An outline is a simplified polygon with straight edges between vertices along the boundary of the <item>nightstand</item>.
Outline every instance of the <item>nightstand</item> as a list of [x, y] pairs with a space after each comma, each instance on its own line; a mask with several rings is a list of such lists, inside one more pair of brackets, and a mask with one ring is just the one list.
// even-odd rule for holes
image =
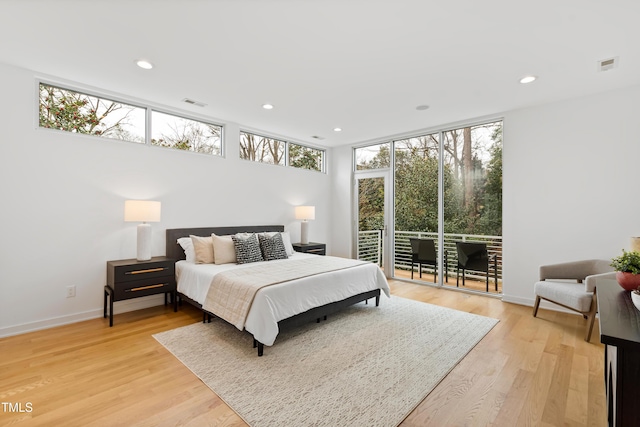
[[300, 243], [293, 243], [292, 245], [295, 251], [304, 253], [308, 253], [320, 255], [326, 255], [326, 244], [322, 243], [314, 242], [310, 242], [306, 244]]
[[167, 295], [171, 296], [175, 311], [177, 311], [177, 306], [175, 272], [175, 260], [165, 257], [154, 257], [147, 261], [138, 261], [134, 259], [107, 261], [107, 284], [104, 288], [104, 318], [107, 318], [107, 300], [109, 296], [109, 324], [113, 327], [113, 303], [117, 301], [164, 293], [166, 306], [167, 302]]

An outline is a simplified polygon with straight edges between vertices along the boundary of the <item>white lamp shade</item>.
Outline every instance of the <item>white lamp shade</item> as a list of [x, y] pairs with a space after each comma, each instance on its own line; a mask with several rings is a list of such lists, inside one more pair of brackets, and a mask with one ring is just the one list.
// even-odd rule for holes
[[161, 202], [157, 201], [135, 200], [126, 200], [125, 203], [124, 220], [127, 222], [159, 222], [161, 218]]
[[314, 220], [315, 218], [315, 206], [299, 206], [295, 207], [295, 217], [296, 219], [307, 220]]

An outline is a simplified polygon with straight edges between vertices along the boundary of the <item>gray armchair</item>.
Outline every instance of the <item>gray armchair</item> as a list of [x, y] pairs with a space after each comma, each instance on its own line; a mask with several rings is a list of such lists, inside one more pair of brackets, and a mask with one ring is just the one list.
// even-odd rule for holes
[[540, 281], [534, 284], [536, 299], [532, 315], [536, 318], [541, 298], [571, 310], [581, 313], [587, 321], [587, 328], [585, 341], [590, 341], [593, 325], [597, 311], [596, 289], [595, 282], [598, 277], [614, 275], [612, 267], [609, 260], [585, 260], [540, 266]]

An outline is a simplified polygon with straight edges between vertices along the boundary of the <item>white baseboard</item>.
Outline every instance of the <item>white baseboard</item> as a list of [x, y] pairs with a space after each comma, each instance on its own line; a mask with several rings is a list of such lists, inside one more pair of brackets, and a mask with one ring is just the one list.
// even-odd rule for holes
[[[83, 312], [70, 314], [12, 326], [0, 328], [0, 338], [17, 335], [21, 334], [84, 321], [103, 317], [103, 307]], [[164, 304], [164, 295], [153, 295], [151, 296], [121, 301], [114, 302], [114, 314], [122, 313], [147, 308]]]

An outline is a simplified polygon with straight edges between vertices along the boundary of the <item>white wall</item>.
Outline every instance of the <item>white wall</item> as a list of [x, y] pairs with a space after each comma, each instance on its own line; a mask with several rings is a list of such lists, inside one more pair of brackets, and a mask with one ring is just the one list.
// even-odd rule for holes
[[640, 121], [638, 117], [640, 101], [640, 87], [634, 87], [507, 113], [504, 122], [503, 220], [504, 254], [504, 300], [532, 305], [533, 301], [533, 283], [538, 279], [538, 265], [572, 260], [595, 258], [609, 259], [630, 247], [630, 237], [640, 235], [640, 198], [638, 194], [640, 147]]
[[[504, 113], [503, 182], [503, 278], [504, 300], [529, 305], [534, 301], [533, 284], [538, 278], [538, 267], [542, 264], [590, 258], [608, 259], [621, 253], [622, 248], [629, 249], [629, 237], [640, 235], [640, 198], [637, 193], [640, 176], [640, 122], [639, 118], [640, 86], [622, 90]], [[346, 148], [334, 149], [334, 167], [341, 167], [333, 176], [333, 240], [335, 253], [351, 255], [351, 243], [342, 237], [352, 235], [351, 210], [351, 150]]]
[[[136, 224], [123, 222], [124, 200], [129, 199], [149, 199], [162, 201], [162, 222], [152, 224], [153, 234], [152, 255], [165, 255], [165, 233], [166, 228], [260, 224], [283, 224], [291, 232], [293, 241], [299, 241], [300, 225], [294, 218], [294, 205], [315, 204], [317, 219], [310, 224], [310, 240], [327, 242], [331, 222], [330, 177], [322, 173], [243, 161], [238, 158], [238, 124], [226, 123], [227, 157], [223, 158], [47, 130], [37, 128], [36, 76], [28, 71], [0, 64], [0, 91], [5, 101], [0, 106], [1, 137], [0, 142], [0, 187], [2, 240], [0, 256], [0, 336], [100, 316], [102, 312], [107, 260], [136, 257]], [[161, 295], [115, 303], [115, 312], [163, 303]], [[77, 286], [77, 297], [66, 299], [66, 288], [69, 284]]]
[[353, 192], [353, 175], [352, 148], [347, 146], [332, 148], [330, 161], [331, 169], [331, 182], [332, 194], [331, 215], [333, 220], [331, 230], [332, 255], [351, 258], [353, 255], [353, 237], [354, 229], [352, 196]]
[[[315, 204], [317, 219], [310, 224], [310, 240], [326, 241], [331, 255], [352, 256], [352, 200], [351, 147], [328, 150], [329, 175], [243, 161], [238, 158], [237, 124], [226, 123], [228, 153], [225, 159], [38, 129], [35, 75], [28, 71], [0, 64], [0, 90], [5, 100], [0, 107], [0, 186], [2, 241], [0, 252], [0, 336], [7, 335], [102, 315], [102, 294], [107, 260], [135, 257], [135, 224], [123, 222], [123, 201], [132, 198], [161, 200], [162, 222], [153, 224], [153, 255], [164, 255], [164, 229], [177, 227], [258, 224], [285, 224], [295, 241], [299, 236], [299, 222], [293, 218], [293, 205]], [[629, 236], [640, 235], [640, 199], [637, 194], [640, 124], [638, 117], [640, 86], [618, 91], [504, 113], [504, 300], [530, 305], [533, 301], [532, 283], [537, 279], [539, 264], [594, 257], [610, 258], [629, 246]], [[161, 296], [116, 303], [116, 312], [161, 303]], [[65, 298], [67, 285], [77, 285], [77, 297]]]

